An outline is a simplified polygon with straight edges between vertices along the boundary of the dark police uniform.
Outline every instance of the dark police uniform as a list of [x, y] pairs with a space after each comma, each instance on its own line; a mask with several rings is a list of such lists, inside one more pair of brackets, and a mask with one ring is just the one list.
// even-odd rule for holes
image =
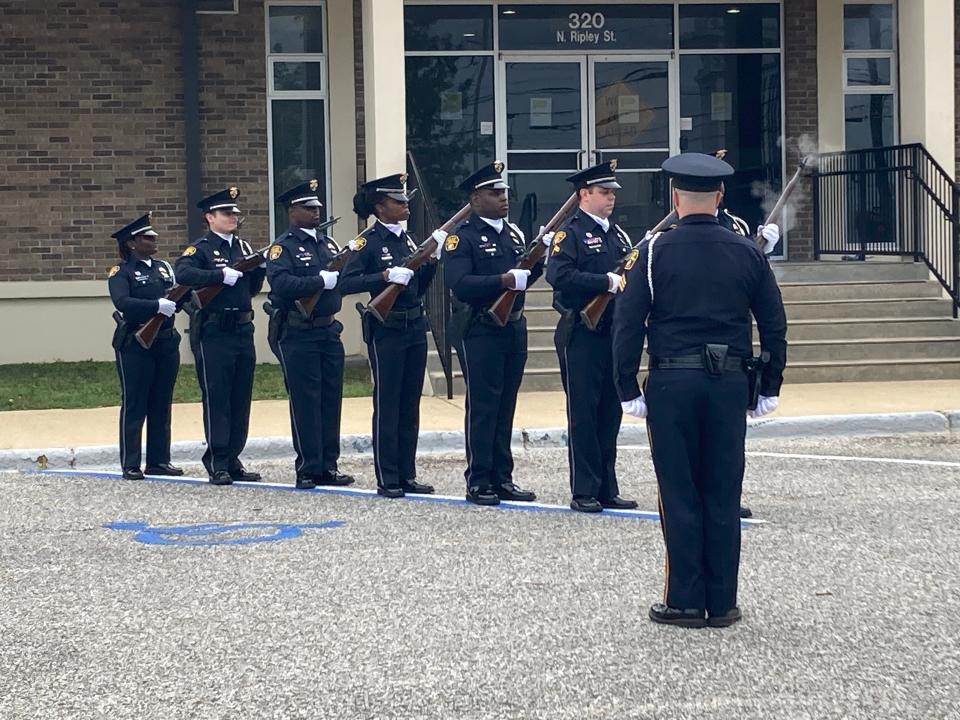
[[[203, 309], [191, 315], [191, 348], [194, 354], [203, 403], [203, 418], [207, 447], [202, 460], [214, 484], [229, 484], [232, 480], [258, 481], [259, 475], [245, 471], [239, 457], [247, 441], [255, 362], [252, 298], [261, 290], [265, 275], [264, 268], [260, 267], [238, 278], [235, 285], [226, 287]], [[188, 246], [175, 264], [179, 283], [198, 288], [224, 284], [222, 270], [254, 252], [249, 244], [234, 235], [231, 242], [211, 231]], [[221, 209], [238, 212], [235, 201], [240, 191], [230, 188], [201, 200], [196, 206], [205, 212]]]
[[[630, 237], [618, 226], [610, 221], [607, 229], [582, 209], [574, 213], [562, 229], [555, 234], [546, 268], [546, 279], [554, 289], [553, 306], [562, 315], [554, 337], [563, 385], [567, 397], [568, 455], [573, 509], [588, 512], [602, 511], [604, 507], [627, 509], [636, 507], [636, 502], [620, 499], [616, 473], [617, 441], [622, 415], [613, 380], [611, 329], [615, 299], [611, 300], [595, 331], [589, 329], [580, 321], [580, 313], [592, 299], [609, 291], [609, 276], [632, 250]], [[616, 160], [611, 160], [567, 177], [578, 189], [596, 187], [619, 189], [615, 174]]]
[[[120, 316], [114, 343], [116, 362], [121, 388], [120, 433], [120, 462], [126, 478], [140, 479], [142, 428], [147, 421], [146, 463], [148, 474], [181, 475], [182, 471], [170, 465], [171, 421], [171, 407], [174, 387], [180, 364], [179, 350], [180, 336], [174, 326], [174, 317], [165, 318], [150, 349], [143, 349], [133, 334], [159, 311], [158, 299], [165, 297], [175, 284], [174, 272], [168, 262], [156, 259], [146, 262], [129, 253], [123, 263], [110, 269], [108, 283], [110, 296]], [[151, 226], [151, 217], [148, 213], [112, 235], [123, 249], [128, 241], [142, 234], [156, 235]]]
[[[437, 263], [429, 262], [420, 266], [399, 295], [389, 315], [382, 324], [369, 312], [364, 313], [365, 335], [374, 382], [374, 410], [372, 424], [374, 461], [379, 493], [393, 497], [408, 492], [433, 492], [433, 487], [416, 482], [416, 456], [419, 431], [419, 410], [427, 358], [426, 323], [421, 300], [436, 272]], [[345, 267], [340, 290], [345, 294], [369, 292], [371, 300], [389, 286], [383, 273], [393, 267], [401, 266], [406, 258], [417, 250], [417, 246], [402, 228], [398, 235], [378, 220], [355, 240], [355, 253]], [[405, 192], [406, 175], [392, 175], [365, 183], [358, 194], [369, 210], [375, 198], [385, 195], [401, 202], [410, 201]]]
[[[270, 345], [281, 365], [289, 398], [293, 441], [296, 454], [295, 467], [298, 487], [307, 488], [317, 485], [348, 485], [354, 478], [337, 473], [337, 466], [340, 450], [340, 424], [344, 362], [344, 349], [340, 337], [343, 327], [334, 317], [343, 305], [339, 286], [326, 291], [321, 273], [340, 250], [334, 240], [321, 231], [316, 231], [316, 239], [302, 228], [292, 227], [275, 241], [268, 254], [267, 275], [270, 285], [269, 303], [272, 307]], [[309, 207], [319, 206], [316, 179], [287, 191], [276, 199], [287, 206], [301, 203]], [[296, 305], [296, 301], [313, 295], [320, 290], [320, 297], [310, 317], [306, 319]]]
[[[641, 396], [636, 378], [645, 337], [650, 348], [649, 374], [646, 385], [647, 421], [659, 490], [661, 522], [666, 546], [665, 600], [651, 608], [650, 615], [655, 621], [694, 626], [729, 624], [737, 619], [737, 582], [740, 548], [739, 502], [744, 468], [744, 448], [749, 390], [743, 362], [752, 355], [751, 312], [757, 322], [762, 349], [771, 354], [762, 374], [761, 395], [778, 396], [786, 357], [786, 321], [780, 292], [768, 262], [755, 243], [721, 227], [713, 214], [682, 217], [676, 229], [641, 244], [638, 261], [626, 276], [625, 288], [615, 307], [613, 349], [618, 394], [624, 402]], [[663, 166], [679, 189], [708, 192], [719, 188], [720, 178], [733, 172], [728, 164], [709, 156], [691, 153], [668, 159]]]
[[[465, 473], [468, 500], [494, 504], [500, 499], [534, 500], [535, 493], [520, 490], [512, 481], [513, 461], [510, 445], [516, 401], [527, 357], [527, 328], [523, 312], [525, 292], [517, 292], [508, 324], [499, 328], [485, 313], [504, 291], [500, 277], [515, 266], [525, 251], [523, 236], [516, 227], [504, 220], [501, 232], [474, 213], [448, 236], [444, 245], [444, 278], [456, 301], [455, 315], [469, 314], [470, 322], [457, 340], [457, 352], [466, 387], [465, 437], [468, 467]], [[466, 194], [481, 188], [507, 189], [501, 177], [503, 166], [499, 161], [474, 173], [460, 187]], [[533, 268], [527, 282], [527, 288], [543, 273], [541, 262]]]

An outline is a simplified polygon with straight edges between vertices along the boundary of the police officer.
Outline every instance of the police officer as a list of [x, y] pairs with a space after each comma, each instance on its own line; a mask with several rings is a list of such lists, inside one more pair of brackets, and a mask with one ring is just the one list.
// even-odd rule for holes
[[427, 353], [426, 324], [421, 300], [435, 274], [443, 240], [441, 236], [433, 258], [415, 271], [402, 267], [403, 260], [418, 249], [401, 224], [410, 216], [405, 174], [395, 174], [367, 182], [360, 187], [353, 200], [354, 211], [364, 221], [372, 214], [377, 220], [355, 240], [355, 252], [345, 268], [340, 290], [345, 294], [368, 292], [373, 299], [391, 283], [404, 286], [390, 313], [382, 324], [369, 312], [363, 313], [364, 333], [374, 380], [373, 445], [374, 462], [379, 494], [389, 498], [401, 497], [406, 493], [430, 494], [434, 492], [434, 487], [416, 481], [416, 454], [419, 430], [419, 408], [425, 373]]
[[228, 485], [235, 481], [259, 481], [261, 475], [245, 470], [239, 458], [247, 440], [255, 363], [254, 332], [251, 300], [261, 289], [265, 274], [262, 266], [247, 274], [229, 267], [253, 252], [249, 244], [236, 235], [240, 212], [236, 204], [239, 191], [235, 186], [205, 197], [198, 203], [209, 229], [205, 235], [188, 246], [175, 264], [178, 282], [196, 288], [222, 285], [226, 286], [207, 306], [191, 314], [190, 339], [203, 401], [203, 418], [207, 447], [202, 460], [213, 485]]
[[632, 248], [629, 235], [610, 219], [614, 209], [617, 189], [621, 188], [615, 177], [616, 160], [610, 160], [567, 177], [578, 193], [579, 209], [554, 236], [546, 270], [547, 281], [554, 287], [553, 306], [562, 315], [555, 336], [563, 386], [567, 396], [568, 458], [570, 468], [571, 508], [581, 512], [601, 512], [604, 508], [634, 509], [638, 503], [620, 497], [616, 473], [617, 439], [622, 416], [613, 379], [610, 330], [612, 323], [614, 300], [609, 304], [595, 331], [589, 329], [580, 321], [580, 312], [596, 296], [606, 292], [616, 295], [620, 288], [621, 276], [614, 271]]
[[[617, 388], [625, 412], [647, 420], [659, 492], [661, 525], [667, 551], [664, 602], [653, 605], [648, 615], [654, 622], [693, 627], [722, 627], [738, 621], [737, 584], [740, 547], [739, 501], [745, 460], [744, 449], [749, 391], [745, 362], [752, 354], [751, 312], [759, 329], [761, 347], [771, 358], [762, 370], [757, 416], [775, 409], [786, 359], [786, 319], [779, 289], [767, 260], [755, 243], [720, 227], [716, 215], [723, 179], [734, 171], [726, 162], [708, 155], [689, 153], [667, 159], [662, 168], [673, 180], [673, 201], [680, 220], [677, 228], [642, 243], [637, 263], [625, 276], [625, 286], [614, 312], [613, 351]], [[644, 394], [636, 381], [645, 338], [650, 348], [649, 374]]]
[[[473, 213], [444, 240], [444, 279], [456, 302], [452, 324], [455, 328], [457, 353], [466, 385], [465, 435], [468, 467], [465, 472], [467, 501], [481, 505], [497, 505], [501, 500], [534, 501], [537, 495], [515, 485], [512, 480], [513, 462], [510, 445], [516, 401], [527, 357], [527, 329], [523, 315], [524, 291], [544, 272], [541, 262], [528, 271], [514, 267], [525, 251], [523, 233], [506, 219], [510, 208], [506, 192], [509, 186], [502, 179], [503, 163], [498, 161], [478, 170], [461, 184], [460, 189], [468, 196]], [[507, 325], [500, 327], [485, 312], [508, 289], [518, 290]]]
[[[175, 284], [174, 272], [169, 263], [151, 257], [157, 253], [157, 238], [149, 212], [111, 235], [118, 243], [122, 264], [112, 267], [109, 273], [108, 285], [118, 324], [113, 343], [121, 389], [120, 432], [120, 458], [123, 478], [133, 480], [144, 479], [141, 469], [141, 441], [143, 425], [147, 422], [146, 471], [150, 475], [182, 476], [183, 470], [170, 464], [171, 410], [174, 386], [178, 374], [180, 336], [174, 327], [176, 304], [164, 297]], [[140, 326], [158, 314], [166, 316], [150, 348], [144, 350], [133, 335]]]
[[[344, 361], [344, 350], [340, 337], [343, 325], [334, 318], [342, 303], [338, 282], [340, 272], [327, 270], [328, 262], [341, 250], [333, 240], [317, 229], [321, 221], [318, 180], [313, 179], [286, 191], [276, 200], [286, 206], [290, 227], [272, 246], [268, 252], [267, 275], [270, 285], [269, 303], [265, 307], [271, 315], [270, 344], [281, 365], [289, 398], [293, 441], [296, 454], [296, 488], [308, 489], [321, 485], [345, 486], [354, 482], [354, 478], [336, 471], [340, 448], [340, 423]], [[320, 296], [309, 317], [305, 317], [295, 301], [315, 295], [319, 290]]]

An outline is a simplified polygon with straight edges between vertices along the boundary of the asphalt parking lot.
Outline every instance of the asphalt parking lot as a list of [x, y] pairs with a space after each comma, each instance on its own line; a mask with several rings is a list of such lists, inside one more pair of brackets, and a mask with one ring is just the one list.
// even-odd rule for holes
[[[641, 517], [587, 516], [562, 511], [479, 508], [462, 504], [252, 486], [216, 488], [203, 483], [156, 481], [129, 482], [97, 475], [0, 474], [0, 717], [5, 718], [785, 718], [960, 718], [960, 436], [926, 435], [891, 438], [767, 441], [751, 443], [744, 500], [763, 523], [744, 527], [740, 593], [744, 622], [727, 629], [686, 630], [653, 625], [645, 615], [662, 590], [663, 549], [657, 521]], [[516, 482], [536, 490], [546, 505], [567, 503], [565, 451], [518, 451]], [[640, 448], [620, 451], [622, 493], [652, 512], [657, 504], [649, 453]], [[436, 484], [441, 493], [462, 497], [462, 459], [434, 455], [421, 461], [420, 480]], [[288, 463], [249, 463], [273, 483], [293, 483]], [[341, 468], [357, 475], [359, 488], [375, 487], [369, 459], [348, 459]]]

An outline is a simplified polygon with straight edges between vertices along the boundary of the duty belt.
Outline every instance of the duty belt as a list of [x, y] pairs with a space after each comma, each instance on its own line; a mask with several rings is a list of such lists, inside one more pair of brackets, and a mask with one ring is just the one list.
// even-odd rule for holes
[[[661, 358], [651, 357], [650, 364], [650, 369], [705, 369], [706, 367], [702, 355], [686, 355], [684, 356], [669, 358]], [[725, 371], [741, 371], [745, 369], [745, 364], [746, 358], [729, 356], [725, 358], [723, 366]]]
[[335, 320], [335, 315], [316, 316], [306, 320], [299, 311], [294, 310], [287, 313], [287, 325], [288, 329], [301, 330], [326, 327], [330, 326]]
[[254, 314], [253, 311], [227, 310], [219, 312], [207, 314], [204, 320], [204, 325], [216, 325], [222, 330], [230, 330], [252, 323]]
[[[479, 321], [485, 324], [499, 326], [499, 324], [484, 311], [480, 314], [478, 316]], [[508, 317], [508, 322], [516, 322], [523, 318], [523, 309], [521, 309], [510, 313]]]
[[402, 328], [421, 318], [424, 314], [422, 306], [415, 306], [404, 310], [392, 309], [382, 324], [385, 328]]
[[169, 327], [158, 331], [155, 337], [156, 340], [169, 338], [174, 336], [175, 329], [172, 325]]

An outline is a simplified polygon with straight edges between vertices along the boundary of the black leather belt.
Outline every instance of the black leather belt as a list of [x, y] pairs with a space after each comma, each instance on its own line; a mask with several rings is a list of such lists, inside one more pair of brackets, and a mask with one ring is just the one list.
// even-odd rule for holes
[[[672, 358], [659, 358], [651, 357], [650, 364], [650, 369], [705, 369], [705, 364], [702, 355], [688, 355]], [[724, 370], [729, 371], [741, 371], [745, 369], [744, 366], [746, 358], [734, 357], [727, 357], [724, 362]]]
[[415, 306], [404, 310], [392, 309], [381, 325], [388, 328], [403, 328], [424, 316], [424, 312], [422, 306]]
[[229, 330], [249, 324], [253, 321], [254, 311], [225, 310], [220, 312], [207, 314], [204, 320], [204, 325], [217, 325], [222, 330]]
[[157, 332], [155, 339], [167, 339], [173, 336], [175, 332], [175, 327], [171, 326]]
[[[485, 311], [478, 315], [478, 319], [483, 323], [492, 325], [499, 326], [495, 320], [489, 316], [488, 312]], [[508, 317], [508, 322], [516, 322], [523, 318], [523, 309], [521, 309], [510, 313]]]
[[335, 319], [335, 315], [316, 316], [306, 320], [299, 311], [294, 310], [287, 313], [287, 325], [288, 329], [300, 330], [327, 327], [331, 325]]

